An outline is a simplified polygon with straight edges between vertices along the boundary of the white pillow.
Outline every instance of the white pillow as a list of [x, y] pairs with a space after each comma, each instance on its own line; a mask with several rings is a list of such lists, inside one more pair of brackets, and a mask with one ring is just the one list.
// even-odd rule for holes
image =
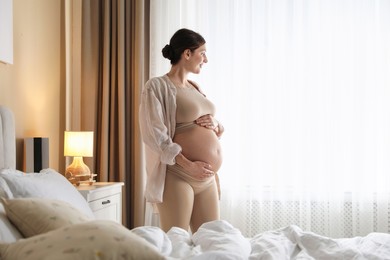
[[94, 220], [88, 222], [68, 226], [51, 231], [47, 233], [21, 240], [10, 244], [0, 243], [0, 256], [2, 260], [26, 260], [24, 259], [35, 260], [51, 259], [60, 260], [87, 260], [130, 259], [144, 260], [159, 259], [165, 259], [163, 255], [158, 252], [155, 247], [142, 238], [134, 234], [129, 230], [118, 223], [108, 220]]
[[92, 219], [87, 216], [82, 212], [65, 201], [42, 198], [26, 198], [8, 199], [2, 198], [1, 201], [5, 209], [8, 218], [18, 229], [24, 236], [25, 238], [44, 233], [68, 225], [86, 222]]
[[61, 174], [52, 169], [45, 169], [38, 173], [26, 173], [13, 169], [4, 169], [0, 171], [0, 178], [3, 178], [6, 182], [12, 194], [7, 194], [9, 198], [26, 198], [35, 197], [48, 198], [66, 201], [83, 212], [91, 218], [95, 218], [93, 212], [84, 198], [74, 186]]
[[7, 183], [4, 179], [0, 178], [0, 197], [8, 198], [12, 198], [13, 197], [12, 193], [9, 188]]

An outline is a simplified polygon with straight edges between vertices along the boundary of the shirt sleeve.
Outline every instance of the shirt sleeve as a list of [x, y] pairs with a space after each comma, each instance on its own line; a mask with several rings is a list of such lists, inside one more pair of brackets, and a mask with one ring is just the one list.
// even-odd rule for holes
[[139, 114], [140, 129], [143, 141], [147, 145], [155, 152], [160, 155], [160, 160], [162, 163], [171, 165], [175, 164], [175, 158], [181, 151], [181, 146], [173, 142], [170, 134], [169, 117], [174, 115], [169, 115], [169, 108], [167, 108], [163, 99], [161, 93], [156, 93], [155, 88], [149, 87], [148, 82], [142, 92]]

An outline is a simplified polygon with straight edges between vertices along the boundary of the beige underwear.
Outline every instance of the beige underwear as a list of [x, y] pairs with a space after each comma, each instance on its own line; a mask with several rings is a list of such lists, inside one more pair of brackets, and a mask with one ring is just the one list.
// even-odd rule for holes
[[195, 196], [196, 195], [203, 191], [212, 185], [213, 185], [215, 178], [213, 177], [205, 178], [204, 180], [200, 180], [193, 177], [186, 172], [180, 165], [176, 164], [174, 165], [167, 165], [167, 174], [173, 174], [187, 182], [193, 188]]

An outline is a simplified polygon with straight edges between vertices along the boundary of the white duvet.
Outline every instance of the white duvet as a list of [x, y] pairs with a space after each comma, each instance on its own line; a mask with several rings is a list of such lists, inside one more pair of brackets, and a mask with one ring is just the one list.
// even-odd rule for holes
[[262, 233], [250, 238], [245, 238], [240, 231], [225, 221], [215, 221], [203, 224], [198, 231], [192, 235], [184, 230], [179, 228], [172, 228], [169, 232], [165, 233], [159, 228], [155, 227], [138, 227], [131, 231], [144, 238], [155, 246], [168, 260], [177, 259], [187, 259], [196, 260], [205, 259], [209, 260], [214, 259], [275, 259], [279, 260], [288, 259], [329, 259], [336, 260], [341, 259], [345, 260], [350, 259], [358, 260], [363, 259], [376, 259], [381, 260], [390, 259], [390, 234], [380, 233], [372, 233], [364, 237], [333, 239], [315, 234], [311, 232], [305, 232], [296, 226], [289, 226], [282, 229]]

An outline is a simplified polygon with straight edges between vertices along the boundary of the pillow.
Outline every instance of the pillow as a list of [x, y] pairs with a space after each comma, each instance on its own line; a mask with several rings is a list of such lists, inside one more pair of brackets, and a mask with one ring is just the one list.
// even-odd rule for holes
[[18, 240], [19, 239], [23, 238], [22, 234], [19, 231], [10, 221], [6, 215], [5, 210], [2, 204], [0, 202], [0, 241], [7, 242], [14, 242]]
[[84, 198], [76, 188], [61, 174], [52, 169], [45, 169], [38, 173], [24, 173], [15, 169], [4, 169], [0, 171], [0, 178], [3, 178], [6, 182], [10, 190], [11, 194], [7, 194], [7, 198], [16, 198], [35, 197], [48, 198], [66, 201], [83, 212], [91, 218], [95, 218], [93, 212]]
[[7, 183], [4, 179], [0, 178], [0, 197], [11, 198], [13, 197], [12, 193], [9, 188]]
[[101, 260], [110, 259], [166, 259], [157, 251], [155, 247], [142, 238], [134, 234], [129, 230], [120, 224], [110, 220], [94, 220], [87, 222], [68, 226], [51, 231], [47, 233], [21, 240], [13, 243], [0, 243], [0, 258], [3, 260], [26, 260], [24, 259], [35, 260], [51, 259], [62, 260], [93, 260], [97, 259]]
[[88, 216], [68, 203], [64, 201], [41, 198], [29, 198], [7, 199], [2, 198], [1, 201], [5, 209], [8, 218], [19, 230], [26, 238], [53, 230], [67, 225], [85, 222], [91, 220]]

